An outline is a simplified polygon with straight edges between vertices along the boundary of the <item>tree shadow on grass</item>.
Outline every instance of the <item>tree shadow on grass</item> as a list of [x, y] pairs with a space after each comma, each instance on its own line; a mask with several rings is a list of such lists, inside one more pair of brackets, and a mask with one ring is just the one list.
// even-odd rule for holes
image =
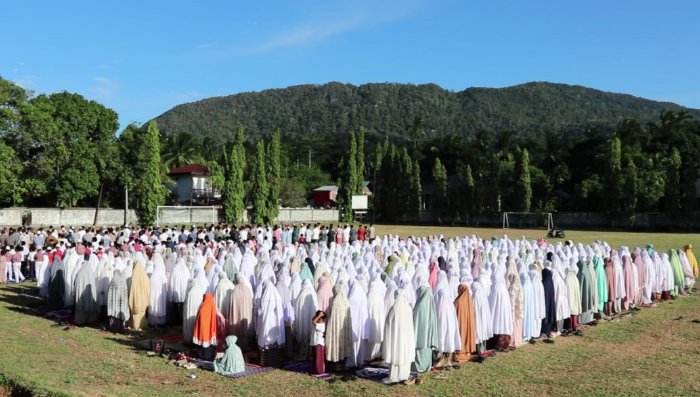
[[[98, 322], [77, 326], [73, 322], [72, 312], [66, 309], [58, 310], [63, 313], [70, 313], [69, 317], [59, 318], [49, 315], [56, 312], [55, 305], [51, 305], [48, 298], [38, 296], [38, 288], [30, 284], [11, 284], [0, 286], [0, 303], [9, 310], [24, 315], [33, 316], [47, 320], [47, 326], [60, 327], [67, 331], [77, 328], [92, 329], [99, 333], [103, 339], [125, 347], [137, 354], [147, 354], [151, 349], [151, 340], [158, 339], [165, 340], [163, 351], [167, 357], [174, 353], [182, 352], [191, 357], [199, 357], [199, 350], [197, 346], [184, 344], [181, 340], [174, 341], [168, 339], [176, 339], [174, 335], [181, 335], [183, 329], [179, 326], [157, 327], [149, 327], [140, 331], [136, 331], [128, 329], [120, 333], [108, 331], [106, 323]], [[284, 369], [288, 366], [291, 372], [305, 372], [295, 367], [306, 367], [298, 360], [280, 357], [275, 363], [274, 367]], [[260, 354], [256, 347], [245, 353], [246, 362], [256, 364], [261, 361]], [[335, 372], [337, 376], [349, 376], [353, 371], [337, 368]], [[308, 362], [309, 369], [311, 364]]]

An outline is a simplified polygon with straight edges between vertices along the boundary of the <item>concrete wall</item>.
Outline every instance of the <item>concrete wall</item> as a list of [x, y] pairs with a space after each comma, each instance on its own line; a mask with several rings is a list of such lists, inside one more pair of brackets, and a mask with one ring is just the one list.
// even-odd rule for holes
[[[22, 216], [27, 215], [31, 217], [30, 225], [34, 227], [47, 226], [83, 226], [92, 225], [94, 220], [95, 212], [95, 208], [68, 208], [64, 209], [56, 208], [5, 208], [0, 210], [0, 225], [5, 226], [22, 226]], [[102, 208], [99, 212], [97, 223], [99, 225], [112, 226], [124, 224], [124, 210], [120, 209], [108, 209]], [[130, 209], [128, 222], [135, 222], [137, 219], [136, 213]]]
[[[21, 226], [23, 215], [31, 215], [30, 225], [34, 227], [47, 226], [87, 226], [93, 224], [95, 208], [5, 208], [0, 210], [0, 226]], [[222, 210], [207, 208], [162, 208], [160, 214], [160, 225], [182, 225], [218, 223], [223, 217]], [[280, 214], [275, 222], [282, 223], [307, 222], [318, 222], [329, 223], [338, 221], [339, 215], [337, 210], [304, 208], [280, 208]], [[100, 209], [97, 224], [103, 226], [124, 225], [124, 209]], [[138, 220], [136, 212], [130, 209], [128, 223], [137, 224]], [[244, 217], [244, 222], [248, 221], [247, 213]]]
[[166, 225], [180, 225], [203, 224], [207, 224], [218, 223], [220, 217], [218, 209], [206, 208], [162, 208], [157, 221], [159, 226]]
[[333, 209], [293, 208], [280, 208], [279, 215], [276, 220], [279, 223], [308, 222], [321, 222], [325, 223], [334, 222], [338, 222], [339, 218], [339, 214], [337, 210]]

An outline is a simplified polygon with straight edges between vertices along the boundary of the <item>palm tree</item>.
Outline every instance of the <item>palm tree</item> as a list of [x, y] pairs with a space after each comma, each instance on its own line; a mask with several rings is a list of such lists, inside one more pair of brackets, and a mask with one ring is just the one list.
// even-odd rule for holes
[[418, 143], [424, 134], [425, 127], [425, 123], [422, 117], [416, 116], [413, 121], [412, 124], [407, 127], [410, 139], [412, 140], [414, 153], [415, 155], [417, 152]]
[[512, 130], [505, 129], [499, 131], [496, 135], [494, 146], [496, 157], [500, 159], [510, 158], [520, 143], [518, 138]]
[[194, 163], [200, 163], [204, 162], [201, 149], [201, 142], [199, 138], [187, 133], [168, 135], [163, 143], [161, 156], [164, 164], [168, 169]]

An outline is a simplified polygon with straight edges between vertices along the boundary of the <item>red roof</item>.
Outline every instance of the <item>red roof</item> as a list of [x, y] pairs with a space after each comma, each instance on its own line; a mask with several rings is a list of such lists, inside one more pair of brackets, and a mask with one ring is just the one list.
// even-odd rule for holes
[[204, 175], [210, 175], [210, 172], [208, 168], [202, 165], [198, 164], [189, 164], [184, 166], [174, 168], [170, 170], [169, 175], [181, 174]]

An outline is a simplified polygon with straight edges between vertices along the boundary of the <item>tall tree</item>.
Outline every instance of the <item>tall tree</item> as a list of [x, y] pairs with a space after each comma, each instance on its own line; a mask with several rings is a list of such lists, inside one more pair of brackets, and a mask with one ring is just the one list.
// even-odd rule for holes
[[48, 95], [40, 95], [21, 107], [21, 129], [12, 141], [19, 158], [26, 162], [28, 175], [41, 181], [46, 187], [46, 201], [53, 201], [53, 205], [66, 206], [74, 206], [80, 201], [94, 202], [101, 184], [108, 180], [116, 157], [116, 144], [117, 116], [115, 112], [94, 101], [89, 101], [77, 94], [64, 92]]
[[623, 213], [628, 216], [632, 215], [636, 209], [638, 192], [638, 177], [637, 168], [631, 157], [628, 157], [626, 161], [626, 170], [624, 176], [624, 189], [623, 196], [621, 201]]
[[448, 211], [448, 187], [447, 172], [445, 168], [438, 157], [435, 161], [432, 174], [434, 187], [432, 202], [432, 211], [436, 218], [441, 225]]
[[475, 182], [473, 176], [471, 166], [467, 164], [465, 169], [464, 200], [466, 204], [467, 214], [467, 220], [472, 217], [478, 214], [478, 204], [476, 194]]
[[530, 164], [529, 153], [526, 149], [522, 149], [519, 154], [519, 158], [516, 164], [516, 170], [515, 197], [516, 207], [517, 211], [528, 212], [530, 211], [532, 202], [532, 187], [530, 173]]
[[230, 202], [230, 214], [236, 221], [240, 220], [246, 209], [245, 200], [246, 191], [245, 178], [245, 171], [247, 166], [246, 159], [246, 152], [244, 144], [244, 131], [242, 126], [239, 126], [235, 134], [234, 145], [232, 151], [233, 160], [231, 165], [233, 165], [228, 183], [232, 184], [231, 191], [234, 197]]
[[355, 159], [356, 165], [356, 173], [357, 185], [354, 190], [355, 190], [356, 194], [362, 194], [364, 188], [365, 172], [365, 131], [364, 127], [360, 127], [356, 134], [356, 154]]
[[[244, 176], [246, 164], [244, 142], [244, 134], [243, 127], [239, 126], [234, 135], [234, 142], [229, 146], [224, 148], [223, 157], [223, 166], [221, 170], [222, 175], [217, 178], [217, 184], [222, 193], [222, 204], [226, 221], [231, 223], [235, 223], [239, 221], [245, 210], [245, 191]], [[212, 168], [216, 169], [217, 164], [212, 164]]]
[[268, 215], [271, 221], [277, 218], [279, 214], [280, 196], [282, 181], [281, 158], [281, 134], [278, 128], [273, 133], [269, 148], [267, 157], [269, 161], [268, 168], [269, 195], [268, 210]]
[[373, 191], [372, 200], [373, 216], [382, 218], [383, 214], [386, 200], [384, 192], [383, 181], [382, 177], [385, 158], [388, 150], [389, 143], [387, 135], [383, 143], [379, 143], [375, 148], [373, 171]]
[[270, 221], [269, 211], [268, 207], [269, 201], [269, 187], [266, 173], [267, 163], [265, 155], [265, 144], [261, 139], [256, 146], [255, 159], [253, 163], [251, 172], [252, 182], [250, 194], [253, 206], [252, 221], [258, 224], [264, 224]]
[[412, 142], [414, 156], [418, 154], [418, 148], [420, 140], [424, 137], [425, 125], [424, 119], [420, 116], [415, 116], [412, 122], [408, 127], [408, 134]]
[[133, 195], [136, 206], [136, 211], [141, 223], [146, 225], [154, 223], [156, 215], [157, 207], [164, 204], [167, 192], [163, 185], [163, 173], [161, 168], [160, 151], [160, 140], [158, 127], [155, 121], [152, 121], [147, 124], [145, 131], [140, 132], [137, 139], [139, 149], [137, 155], [137, 162], [135, 166], [135, 177], [134, 182]]
[[617, 136], [610, 139], [607, 163], [605, 170], [605, 194], [602, 196], [605, 197], [605, 210], [612, 214], [619, 214], [621, 209], [622, 189], [622, 154], [621, 141]]
[[409, 219], [415, 222], [420, 220], [420, 213], [422, 209], [422, 203], [423, 199], [422, 194], [422, 187], [420, 175], [420, 167], [418, 159], [413, 160], [412, 174], [410, 179], [411, 183], [411, 191], [410, 193], [412, 197], [411, 204], [409, 211]]
[[347, 165], [349, 158], [343, 158], [340, 163], [341, 170], [341, 175], [337, 183], [338, 191], [336, 198], [340, 220], [344, 222], [352, 222], [351, 191], [352, 181], [351, 174]]
[[340, 178], [338, 184], [338, 190], [337, 201], [341, 220], [345, 222], [351, 222], [353, 217], [352, 206], [352, 195], [357, 194], [358, 183], [357, 164], [357, 143], [355, 134], [352, 133], [349, 152], [340, 165]]
[[397, 176], [400, 175], [400, 153], [395, 145], [390, 144], [387, 149], [387, 153], [382, 163], [381, 174], [380, 178], [382, 185], [382, 194], [383, 196], [381, 214], [382, 214], [382, 219], [390, 221], [399, 221], [401, 215], [400, 206], [395, 204], [399, 201], [400, 189], [401, 183]]
[[413, 166], [413, 161], [408, 152], [407, 148], [405, 146], [400, 149], [400, 180], [403, 182], [399, 184], [399, 193], [396, 198], [396, 204], [400, 218], [405, 222], [414, 219], [417, 205], [415, 196], [413, 193], [414, 187], [413, 179], [414, 175]]
[[681, 159], [680, 152], [675, 147], [671, 149], [671, 154], [667, 160], [666, 168], [665, 201], [665, 211], [670, 214], [678, 214], [680, 207], [680, 173]]

